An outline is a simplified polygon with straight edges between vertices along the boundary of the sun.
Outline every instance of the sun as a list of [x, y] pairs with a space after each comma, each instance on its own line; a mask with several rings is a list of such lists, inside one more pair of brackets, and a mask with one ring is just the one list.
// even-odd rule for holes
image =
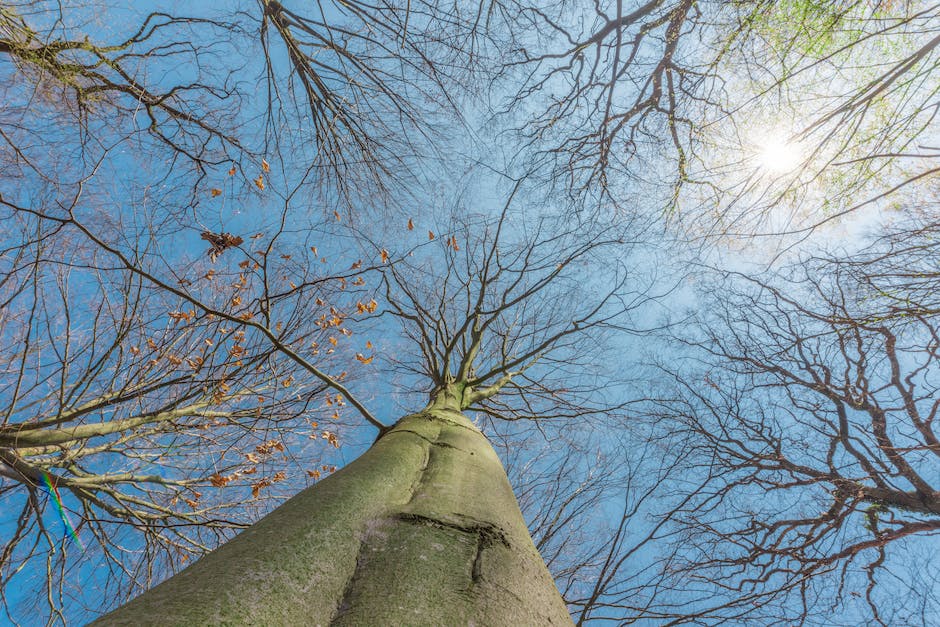
[[774, 135], [767, 138], [759, 144], [757, 158], [761, 168], [772, 174], [782, 174], [792, 171], [799, 165], [802, 156], [798, 147], [795, 143], [787, 141], [782, 135]]

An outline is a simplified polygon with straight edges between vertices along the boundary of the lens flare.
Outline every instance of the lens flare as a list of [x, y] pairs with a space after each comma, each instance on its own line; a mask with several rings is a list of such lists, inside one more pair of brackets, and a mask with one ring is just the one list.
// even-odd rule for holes
[[83, 552], [85, 548], [78, 536], [68, 517], [61, 500], [57, 487], [52, 482], [48, 474], [44, 472], [42, 476], [48, 492], [53, 499], [57, 507], [58, 512], [68, 533]]

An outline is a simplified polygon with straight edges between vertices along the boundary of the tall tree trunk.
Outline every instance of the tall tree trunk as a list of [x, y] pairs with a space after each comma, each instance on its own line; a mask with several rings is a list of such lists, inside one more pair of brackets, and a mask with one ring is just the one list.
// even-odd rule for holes
[[171, 578], [94, 623], [98, 625], [200, 625], [213, 624], [292, 625], [571, 625], [567, 609], [530, 537], [502, 465], [485, 436], [456, 408], [453, 399], [442, 395], [424, 410], [403, 418], [358, 459], [340, 471], [298, 494], [240, 535]]

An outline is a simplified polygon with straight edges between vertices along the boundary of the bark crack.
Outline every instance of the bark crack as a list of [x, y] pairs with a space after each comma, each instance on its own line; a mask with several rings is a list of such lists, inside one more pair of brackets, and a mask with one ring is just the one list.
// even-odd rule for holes
[[458, 450], [464, 452], [469, 452], [447, 442], [440, 441], [439, 439], [432, 439], [422, 434], [412, 430], [406, 429], [397, 429], [395, 433], [407, 433], [412, 434], [433, 446]]
[[[424, 458], [421, 466], [418, 470], [414, 479], [409, 489], [409, 493], [408, 498], [405, 504], [407, 505], [413, 502], [420, 489], [424, 479], [425, 474], [431, 462], [432, 448], [429, 444], [424, 451]], [[434, 444], [427, 438], [423, 438], [432, 444]]]
[[364, 538], [360, 543], [356, 556], [356, 562], [352, 572], [344, 587], [342, 595], [335, 611], [330, 620], [330, 626], [336, 625], [337, 621], [352, 608], [352, 596], [355, 589], [356, 583], [365, 561], [365, 551], [366, 543]]
[[402, 521], [418, 525], [429, 526], [442, 529], [450, 529], [476, 537], [476, 547], [475, 554], [470, 566], [470, 580], [472, 584], [477, 584], [483, 579], [482, 566], [483, 553], [488, 548], [497, 544], [501, 544], [507, 548], [511, 548], [507, 535], [500, 527], [494, 524], [462, 515], [457, 515], [463, 522], [434, 518], [412, 513], [399, 513], [395, 517]]
[[482, 562], [483, 552], [486, 546], [482, 533], [477, 535], [476, 552], [471, 568], [471, 582], [474, 584], [478, 584], [482, 579]]
[[[483, 435], [486, 437], [479, 429], [474, 426], [469, 426], [447, 417], [440, 414], [441, 410], [437, 410], [433, 412], [429, 411], [423, 411], [414, 415], [422, 417], [429, 421], [437, 421], [445, 423], [451, 426], [471, 431], [473, 433]], [[454, 412], [461, 416], [463, 415], [458, 412]]]

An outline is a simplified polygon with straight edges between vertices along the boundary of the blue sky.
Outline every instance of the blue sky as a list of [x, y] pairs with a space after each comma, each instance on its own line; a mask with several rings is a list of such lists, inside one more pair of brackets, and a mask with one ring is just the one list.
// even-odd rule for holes
[[[208, 160], [202, 172], [146, 134], [146, 113], [89, 116], [86, 145], [74, 144], [76, 124], [38, 89], [28, 92], [7, 88], [6, 123], [31, 128], [31, 150], [42, 157], [38, 170], [55, 173], [65, 185], [50, 185], [36, 169], [7, 167], [0, 182], [3, 197], [19, 204], [51, 206], [72, 201], [80, 178], [87, 175], [75, 214], [126, 253], [141, 245], [142, 265], [170, 281], [194, 281], [210, 267], [237, 277], [240, 263], [261, 260], [256, 247], [272, 246], [264, 257], [275, 260], [267, 277], [254, 271], [254, 290], [265, 278], [283, 285], [345, 272], [351, 285], [356, 264], [382, 266], [381, 251], [432, 273], [456, 221], [492, 218], [506, 200], [511, 176], [532, 164], [505, 127], [530, 112], [524, 107], [509, 116], [488, 116], [487, 104], [467, 96], [462, 104], [470, 128], [456, 124], [438, 110], [427, 115], [444, 132], [433, 140], [410, 137], [414, 147], [427, 150], [422, 159], [405, 159], [410, 169], [384, 193], [368, 185], [368, 177], [353, 182], [342, 197], [321, 163], [303, 109], [291, 110], [286, 89], [280, 94], [284, 107], [266, 116], [269, 93], [253, 17], [246, 32], [229, 37], [224, 29], [195, 24], [180, 31], [198, 36], [218, 36], [201, 66], [188, 53], [158, 62], [149, 57], [143, 74], [154, 88], [200, 79], [237, 88], [244, 98], [218, 101], [209, 93], [192, 110], [220, 108], [233, 117], [221, 120], [239, 131], [240, 146], [214, 136], [203, 147]], [[656, 177], [670, 165], [654, 145], [646, 159], [654, 168], [612, 184], [627, 202], [616, 208], [594, 200], [576, 206], [600, 207], [605, 217], [585, 228], [606, 224], [628, 231], [632, 238], [609, 264], [579, 268], [581, 289], [602, 288], [617, 263], [630, 271], [637, 291], [648, 286], [657, 297], [618, 322], [630, 332], [606, 334], [588, 353], [579, 376], [601, 387], [603, 399], [614, 404], [659, 392], [664, 382], [651, 367], [652, 362], [677, 363], [694, 371], [698, 362], [664, 332], [638, 335], [632, 331], [680, 322], [710, 306], [705, 266], [686, 266], [687, 261], [751, 274], [822, 248], [852, 249], [889, 214], [880, 202], [805, 236], [749, 238], [744, 232], [702, 244], [708, 203], [716, 201], [693, 190], [680, 200], [691, 212], [674, 217], [658, 213], [666, 187]], [[330, 374], [349, 370], [348, 388], [385, 424], [421, 406], [428, 382], [391, 365], [411, 347], [391, 318], [361, 315], [333, 356], [319, 355]], [[342, 446], [336, 451], [304, 426], [285, 433], [301, 469], [310, 463], [341, 466], [367, 447], [375, 435], [346, 405], [336, 427]], [[538, 215], [577, 214], [562, 192], [538, 173], [515, 202], [510, 235], [522, 238]], [[92, 38], [120, 39], [142, 16], [162, 3], [69, 10], [65, 20], [84, 24], [76, 31]], [[586, 436], [585, 458], [634, 454], [629, 445], [649, 436], [637, 410], [628, 409], [616, 436], [599, 428]], [[764, 176], [756, 164], [725, 158], [742, 131], [721, 129], [712, 136], [717, 147], [702, 153], [729, 188], [737, 189], [741, 178]], [[74, 271], [69, 289], [78, 317], [67, 322], [86, 333], [104, 296], [94, 289], [97, 276]], [[362, 286], [340, 290], [335, 282], [315, 293], [345, 308], [375, 296], [384, 312], [378, 274], [365, 272]], [[97, 610], [103, 575], [90, 557], [70, 570], [81, 602]], [[529, 473], [550, 465], [538, 456], [562, 442], [577, 444], [570, 428], [558, 421], [520, 456], [534, 461]], [[780, 204], [799, 217], [795, 223], [777, 213], [762, 225], [804, 224], [822, 190], [807, 185]], [[243, 251], [225, 251], [216, 263], [208, 263], [203, 231], [245, 235]], [[624, 493], [613, 487], [590, 520], [600, 527], [616, 521]], [[304, 299], [286, 298], [270, 312], [302, 327]], [[200, 17], [227, 17], [237, 5], [168, 6], [178, 11], [200, 11]], [[673, 453], [668, 448], [629, 460], [633, 469], [654, 468]], [[284, 90], [288, 62], [282, 49], [273, 47], [274, 84]], [[633, 533], [640, 538], [651, 514], [670, 499], [654, 500], [637, 513]], [[17, 584], [8, 598], [10, 607], [35, 600], [35, 588]], [[309, 480], [300, 472], [274, 488], [281, 499]], [[639, 551], [630, 568], [635, 572], [656, 556], [659, 545], [651, 544]], [[156, 328], [159, 307], [186, 310], [185, 301], [171, 298], [154, 304], [150, 328]], [[47, 505], [42, 519], [55, 536], [64, 534], [57, 514]], [[772, 184], [735, 197], [763, 202]], [[192, 291], [220, 303], [225, 297], [197, 283]], [[324, 424], [336, 408], [316, 402], [313, 410]], [[64, 239], [55, 254], [86, 254]], [[16, 245], [23, 231], [17, 230], [0, 239], [4, 247]], [[376, 354], [372, 367], [359, 366], [354, 354]], [[495, 102], [513, 91], [505, 82], [489, 97]], [[16, 513], [7, 513], [0, 529], [11, 529]], [[592, 474], [590, 463], [579, 464], [578, 477]], [[183, 139], [187, 147], [200, 147], [199, 137]], [[42, 576], [39, 563], [23, 580]], [[626, 98], [632, 89], [625, 83], [619, 95]], [[901, 173], [892, 171], [888, 183], [901, 179]], [[8, 62], [3, 73], [18, 76]]]

